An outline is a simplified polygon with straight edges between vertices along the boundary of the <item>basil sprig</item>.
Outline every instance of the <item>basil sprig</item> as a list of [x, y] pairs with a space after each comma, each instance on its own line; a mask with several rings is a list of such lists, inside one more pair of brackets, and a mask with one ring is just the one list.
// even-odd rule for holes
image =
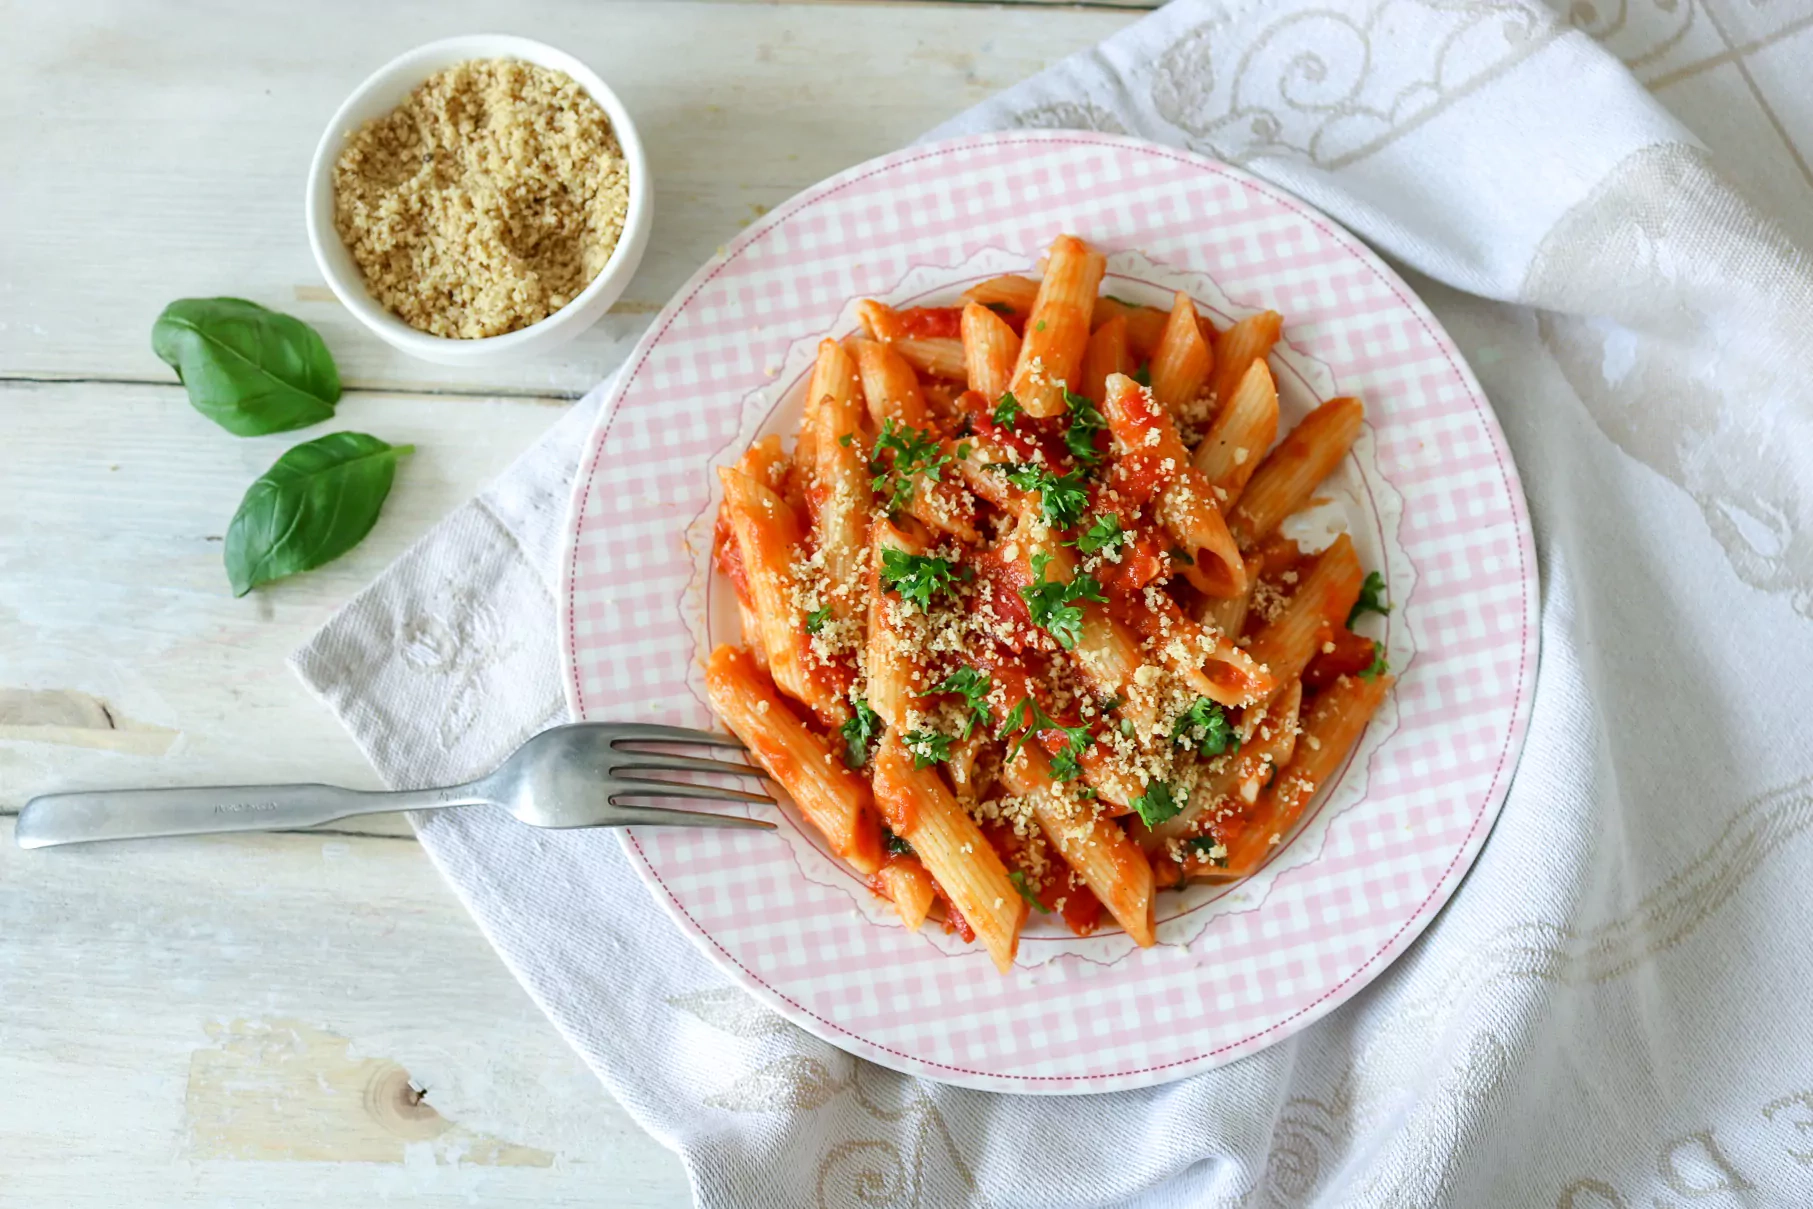
[[338, 431], [291, 448], [248, 489], [225, 534], [224, 557], [234, 595], [243, 596], [255, 586], [325, 564], [356, 546], [374, 526], [391, 487], [398, 460], [415, 448], [409, 445], [394, 446], [366, 434]]
[[168, 305], [153, 326], [152, 341], [154, 353], [177, 371], [196, 410], [237, 436], [255, 436], [297, 429], [331, 419], [341, 391], [337, 368], [321, 337], [306, 323], [244, 299], [226, 298], [180, 299]]

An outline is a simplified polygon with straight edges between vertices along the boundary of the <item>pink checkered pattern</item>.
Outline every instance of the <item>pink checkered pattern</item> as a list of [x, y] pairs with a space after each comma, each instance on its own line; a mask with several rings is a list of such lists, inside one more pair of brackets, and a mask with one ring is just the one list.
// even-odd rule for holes
[[863, 921], [844, 890], [803, 879], [784, 845], [738, 832], [626, 834], [625, 845], [655, 895], [710, 958], [766, 1003], [812, 1032], [858, 1055], [912, 1074], [985, 1089], [1058, 1094], [1143, 1086], [1198, 1072], [1275, 1042], [1334, 1008], [1398, 955], [1443, 904], [1479, 850], [1501, 803], [1521, 745], [1536, 669], [1536, 562], [1520, 487], [1495, 418], [1452, 343], [1402, 282], [1358, 241], [1295, 200], [1234, 169], [1186, 152], [1098, 134], [1029, 131], [967, 138], [899, 153], [852, 169], [801, 195], [746, 232], [683, 288], [635, 351], [581, 463], [560, 603], [572, 704], [577, 717], [710, 723], [694, 688], [698, 658], [685, 590], [695, 562], [683, 533], [712, 497], [708, 463], [736, 437], [741, 400], [765, 386], [794, 340], [827, 331], [849, 298], [886, 291], [916, 265], [958, 265], [986, 247], [1019, 252], [1030, 266], [1060, 230], [1212, 278], [1228, 296], [1283, 312], [1292, 345], [1331, 368], [1342, 390], [1365, 399], [1379, 471], [1404, 501], [1397, 542], [1415, 568], [1415, 587], [1389, 620], [1411, 628], [1416, 654], [1396, 690], [1396, 729], [1369, 754], [1365, 799], [1328, 823], [1317, 858], [1280, 874], [1260, 902], [1216, 917], [1192, 944], [1136, 951], [1107, 963], [1065, 957], [1000, 977], [980, 949], [951, 957], [921, 937]]

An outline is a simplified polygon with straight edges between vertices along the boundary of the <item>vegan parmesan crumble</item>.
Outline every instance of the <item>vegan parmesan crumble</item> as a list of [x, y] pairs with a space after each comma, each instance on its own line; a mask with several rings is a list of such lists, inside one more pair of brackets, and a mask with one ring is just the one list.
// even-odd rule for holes
[[334, 167], [335, 225], [374, 299], [415, 329], [444, 338], [475, 339], [500, 335], [536, 324], [576, 298], [607, 264], [621, 237], [629, 206], [629, 170], [610, 120], [597, 102], [566, 74], [511, 58], [460, 62], [426, 79], [394, 110], [353, 132]]

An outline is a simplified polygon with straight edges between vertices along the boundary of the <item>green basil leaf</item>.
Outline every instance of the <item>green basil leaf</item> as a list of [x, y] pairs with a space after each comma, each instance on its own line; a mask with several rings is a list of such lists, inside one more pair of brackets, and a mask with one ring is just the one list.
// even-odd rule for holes
[[255, 586], [322, 565], [349, 551], [369, 533], [391, 488], [398, 458], [413, 451], [413, 445], [394, 446], [366, 434], [339, 431], [291, 448], [249, 488], [225, 535], [224, 556], [234, 595], [243, 596]]
[[319, 334], [302, 321], [239, 298], [181, 299], [167, 306], [152, 328], [154, 353], [177, 371], [195, 409], [235, 435], [254, 436], [292, 430], [331, 419], [341, 390], [336, 366]]

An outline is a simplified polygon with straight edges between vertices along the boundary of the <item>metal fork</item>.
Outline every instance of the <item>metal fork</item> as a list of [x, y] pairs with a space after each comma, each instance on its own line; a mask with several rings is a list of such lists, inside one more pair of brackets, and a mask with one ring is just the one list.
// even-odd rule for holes
[[758, 767], [713, 759], [629, 749], [620, 744], [679, 744], [744, 749], [735, 738], [682, 728], [636, 723], [580, 723], [554, 727], [532, 737], [492, 773], [458, 786], [386, 792], [357, 791], [323, 784], [112, 790], [47, 794], [29, 800], [16, 820], [15, 839], [22, 848], [34, 848], [88, 841], [311, 827], [356, 815], [488, 804], [502, 807], [523, 823], [550, 828], [641, 825], [773, 829], [773, 823], [741, 817], [618, 803], [619, 797], [682, 798], [773, 804], [770, 796], [712, 785], [680, 782], [625, 774], [666, 771], [765, 776]]

